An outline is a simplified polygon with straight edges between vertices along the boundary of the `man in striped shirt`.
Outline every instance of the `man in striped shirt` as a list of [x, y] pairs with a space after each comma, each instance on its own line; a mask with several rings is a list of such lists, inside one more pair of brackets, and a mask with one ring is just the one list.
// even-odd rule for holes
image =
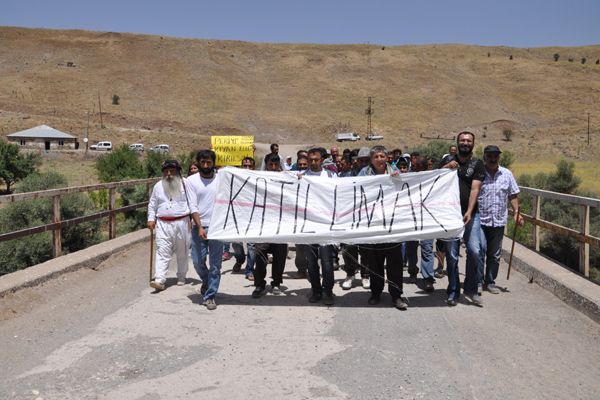
[[516, 223], [523, 225], [523, 219], [519, 214], [517, 220], [517, 212], [519, 208], [518, 194], [520, 190], [511, 172], [506, 168], [499, 166], [500, 149], [494, 145], [487, 145], [484, 150], [485, 179], [482, 183], [478, 198], [481, 228], [484, 236], [484, 250], [486, 257], [486, 264], [484, 280], [484, 289], [493, 294], [498, 294], [500, 291], [495, 284], [495, 280], [498, 274], [499, 265], [502, 249], [502, 241], [504, 233], [504, 229], [508, 219], [508, 202], [510, 202]]

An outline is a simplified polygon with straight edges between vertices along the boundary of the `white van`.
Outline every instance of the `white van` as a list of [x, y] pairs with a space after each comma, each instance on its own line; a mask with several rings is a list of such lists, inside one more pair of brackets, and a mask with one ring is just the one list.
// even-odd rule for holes
[[159, 144], [150, 149], [150, 151], [160, 153], [169, 153], [170, 151], [170, 146], [167, 144]]
[[144, 145], [141, 143], [135, 143], [129, 145], [129, 149], [130, 149], [137, 152], [143, 152], [144, 150]]
[[336, 139], [338, 142], [349, 141], [356, 141], [360, 140], [360, 136], [357, 134], [353, 132], [346, 132], [344, 133], [339, 133], [336, 135]]
[[112, 142], [108, 141], [102, 141], [90, 146], [91, 151], [92, 150], [105, 151], [111, 151], [113, 147], [112, 146]]
[[383, 140], [385, 138], [382, 135], [372, 134], [368, 135], [367, 134], [366, 140], [369, 141]]

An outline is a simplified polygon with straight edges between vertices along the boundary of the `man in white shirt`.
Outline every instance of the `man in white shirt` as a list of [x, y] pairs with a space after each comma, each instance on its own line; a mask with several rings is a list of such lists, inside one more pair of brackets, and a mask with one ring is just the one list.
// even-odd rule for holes
[[165, 289], [166, 277], [169, 263], [173, 254], [176, 253], [177, 267], [177, 285], [185, 285], [188, 266], [187, 256], [190, 242], [189, 225], [190, 208], [185, 185], [185, 179], [180, 176], [181, 167], [176, 160], [167, 160], [162, 164], [163, 179], [154, 185], [148, 206], [148, 219], [147, 226], [152, 231], [156, 230], [156, 258], [154, 280], [150, 283], [151, 287], [159, 291]]
[[[311, 284], [312, 292], [308, 302], [314, 303], [318, 302], [322, 299], [324, 305], [331, 306], [335, 303], [332, 291], [334, 284], [334, 275], [333, 264], [334, 250], [333, 245], [327, 245], [311, 244], [306, 246], [306, 257], [309, 280]], [[323, 162], [327, 155], [326, 149], [319, 147], [308, 150], [309, 168], [301, 175], [308, 176], [320, 176], [334, 178], [338, 176], [333, 172], [323, 168]], [[319, 271], [318, 258], [321, 262], [322, 276], [322, 283]]]
[[[198, 220], [192, 230], [192, 255], [194, 267], [202, 281], [200, 292], [203, 298], [203, 304], [210, 310], [215, 310], [217, 306], [215, 300], [220, 282], [223, 247], [223, 242], [216, 240], [209, 240], [207, 237], [214, 205], [218, 181], [215, 168], [216, 154], [211, 150], [202, 150], [197, 153], [196, 160], [199, 166], [199, 173], [189, 177], [187, 187], [190, 198], [190, 208], [193, 213], [197, 213]], [[207, 255], [209, 265], [206, 264]]]

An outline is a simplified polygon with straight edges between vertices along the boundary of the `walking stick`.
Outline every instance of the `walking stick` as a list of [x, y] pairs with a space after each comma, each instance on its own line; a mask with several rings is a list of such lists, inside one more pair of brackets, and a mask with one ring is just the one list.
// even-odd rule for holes
[[154, 252], [154, 231], [152, 228], [150, 238], [150, 253], [149, 274], [149, 281], [152, 282], [153, 278], [153, 272]]
[[509, 262], [507, 274], [507, 280], [509, 280], [512, 263], [513, 256], [515, 243], [516, 233], [519, 225], [518, 220], [519, 222], [520, 212], [520, 207], [517, 211], [516, 219], [512, 237], [511, 251], [509, 259]]

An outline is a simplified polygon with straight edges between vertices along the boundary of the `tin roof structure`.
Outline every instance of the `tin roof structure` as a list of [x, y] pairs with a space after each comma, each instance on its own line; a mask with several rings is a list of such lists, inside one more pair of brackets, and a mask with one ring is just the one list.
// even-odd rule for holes
[[7, 137], [12, 138], [36, 138], [59, 139], [72, 139], [76, 138], [76, 137], [58, 130], [46, 125], [41, 125], [35, 127], [7, 135]]

